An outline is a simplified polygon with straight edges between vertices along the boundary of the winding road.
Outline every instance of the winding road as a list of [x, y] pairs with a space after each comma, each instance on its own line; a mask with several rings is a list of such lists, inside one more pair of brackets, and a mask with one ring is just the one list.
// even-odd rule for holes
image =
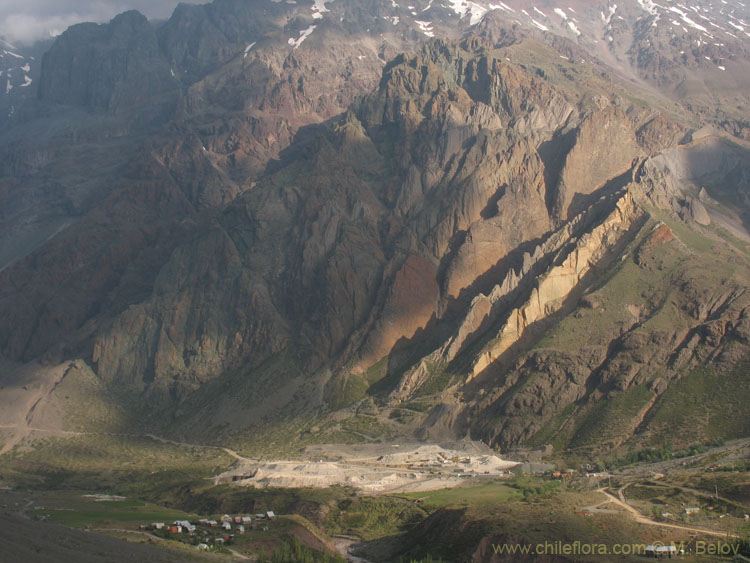
[[609, 501], [621, 507], [631, 514], [635, 521], [644, 525], [661, 527], [682, 530], [700, 534], [724, 538], [729, 537], [738, 537], [737, 535], [727, 532], [722, 532], [706, 529], [667, 523], [657, 522], [643, 515], [636, 509], [625, 501], [621, 488], [618, 493], [621, 498], [616, 497], [608, 492], [604, 489], [597, 489], [597, 492], [607, 497]]

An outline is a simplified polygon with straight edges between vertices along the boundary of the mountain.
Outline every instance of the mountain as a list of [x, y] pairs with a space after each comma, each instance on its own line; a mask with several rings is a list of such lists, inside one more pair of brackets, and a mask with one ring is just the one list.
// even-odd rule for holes
[[40, 73], [40, 66], [39, 62], [44, 52], [49, 48], [51, 41], [40, 41], [30, 47], [13, 45], [0, 37], [0, 124], [12, 118], [16, 110], [22, 106], [28, 99], [35, 97], [36, 87], [31, 87], [38, 80]]
[[[545, 3], [530, 11], [521, 3], [421, 2], [405, 7], [389, 0], [281, 3], [218, 0], [207, 5], [180, 5], [169, 20], [156, 26], [135, 10], [104, 24], [78, 24], [59, 36], [42, 58], [35, 97], [13, 112], [0, 136], [0, 306], [4, 425], [18, 429], [7, 445], [44, 424], [69, 430], [142, 427], [178, 436], [226, 436], [240, 441], [290, 421], [311, 420], [330, 431], [338, 412], [364, 412], [383, 434], [443, 440], [472, 436], [504, 449], [547, 446], [612, 451], [660, 442], [748, 435], [740, 404], [747, 398], [749, 199], [747, 9], [741, 3]], [[700, 401], [685, 415], [685, 401]], [[286, 438], [300, 440], [309, 427]]]

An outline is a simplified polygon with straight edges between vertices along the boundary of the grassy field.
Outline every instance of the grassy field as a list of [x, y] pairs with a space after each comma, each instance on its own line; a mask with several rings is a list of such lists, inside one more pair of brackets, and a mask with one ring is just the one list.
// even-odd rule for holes
[[52, 438], [38, 442], [33, 448], [18, 448], [0, 458], [0, 481], [12, 482], [20, 486], [33, 489], [57, 489], [64, 488], [121, 494], [127, 496], [136, 495], [143, 496], [171, 489], [182, 483], [202, 483], [207, 478], [229, 468], [234, 459], [219, 449], [190, 448], [162, 443], [146, 437], [99, 434], [78, 436], [69, 438]]
[[137, 529], [139, 524], [148, 524], [154, 522], [170, 522], [177, 520], [197, 518], [197, 515], [174, 509], [165, 508], [138, 500], [102, 501], [77, 492], [61, 491], [52, 491], [34, 494], [35, 507], [28, 513], [33, 517], [72, 527], [96, 526], [101, 527], [121, 527]]
[[746, 397], [750, 396], [750, 379], [747, 375], [750, 368], [750, 363], [744, 362], [725, 372], [712, 367], [699, 367], [692, 370], [667, 389], [655, 405], [654, 414], [647, 420], [657, 433], [671, 436], [674, 441], [684, 441], [721, 438], [737, 438], [750, 435], [750, 419], [747, 415]]
[[[186, 520], [195, 521], [200, 518], [220, 519], [222, 511], [202, 513], [188, 512], [173, 508], [166, 508], [150, 503], [129, 499], [109, 500], [101, 495], [91, 495], [76, 491], [38, 491], [27, 496], [29, 507], [26, 514], [41, 524], [58, 524], [74, 528], [85, 528], [133, 542], [146, 542], [156, 546], [194, 553], [198, 542], [209, 541], [211, 553], [230, 555], [228, 550], [210, 539], [226, 533], [217, 529], [199, 528], [193, 537], [184, 533], [172, 533], [166, 530], [145, 532], [139, 530], [140, 525], [149, 525], [155, 522], [171, 523], [176, 520]], [[239, 552], [254, 556], [261, 561], [275, 561], [290, 550], [294, 561], [339, 561], [332, 550], [332, 546], [325, 533], [302, 515], [290, 514], [271, 521], [263, 521], [249, 528], [242, 534], [233, 529], [234, 538], [231, 543], [231, 548]], [[228, 510], [233, 514], [251, 515], [251, 508], [261, 510], [256, 503], [244, 503], [242, 511]], [[218, 503], [211, 506], [218, 509]]]
[[426, 507], [441, 507], [480, 506], [500, 504], [523, 498], [521, 491], [505, 482], [490, 482], [474, 486], [443, 489], [439, 490], [404, 494], [403, 498], [419, 501]]

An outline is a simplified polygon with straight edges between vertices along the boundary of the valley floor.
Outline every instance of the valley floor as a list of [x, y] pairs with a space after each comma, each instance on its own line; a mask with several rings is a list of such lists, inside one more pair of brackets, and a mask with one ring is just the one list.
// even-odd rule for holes
[[[476, 471], [484, 465], [502, 473], [510, 465], [473, 443], [461, 451], [435, 446], [402, 444], [314, 445], [300, 452], [300, 462], [258, 462], [232, 450], [174, 442], [154, 437], [111, 437], [77, 436], [10, 453], [0, 458], [0, 527], [5, 553], [24, 561], [110, 561], [116, 552], [118, 561], [184, 561], [199, 560], [314, 561], [345, 560], [357, 562], [406, 561], [516, 561], [512, 558], [498, 559], [497, 550], [515, 546], [562, 545], [645, 546], [659, 542], [683, 546], [686, 561], [721, 561], [723, 557], [706, 555], [705, 549], [746, 550], [750, 526], [750, 485], [748, 469], [750, 439], [739, 440], [706, 449], [696, 455], [652, 463], [634, 463], [609, 471], [523, 474], [517, 467], [512, 475], [489, 475]], [[325, 483], [332, 467], [336, 476], [342, 467], [376, 473], [423, 472], [424, 488], [432, 477], [441, 486], [440, 477], [428, 473], [444, 471], [451, 487], [428, 490], [363, 489], [350, 485], [311, 487], [307, 477], [317, 475]], [[220, 520], [225, 515], [250, 515], [254, 523], [241, 533], [234, 523], [229, 544], [212, 543], [223, 533], [197, 523], [202, 519]], [[153, 523], [186, 520], [197, 524], [196, 536], [153, 529]], [[560, 561], [641, 561], [639, 556], [600, 557], [576, 553]], [[279, 487], [288, 472], [306, 474], [305, 487]], [[475, 469], [472, 477], [452, 477], [457, 468]], [[271, 521], [256, 518], [271, 509], [277, 516]], [[201, 553], [196, 544], [207, 540], [211, 552]]]

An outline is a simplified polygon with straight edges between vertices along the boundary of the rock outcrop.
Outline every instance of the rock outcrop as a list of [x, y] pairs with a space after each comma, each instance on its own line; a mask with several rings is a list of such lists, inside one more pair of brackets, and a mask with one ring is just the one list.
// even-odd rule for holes
[[609, 252], [622, 236], [626, 234], [642, 214], [631, 195], [627, 192], [618, 199], [614, 210], [597, 227], [581, 236], [575, 243], [573, 248], [558, 259], [558, 263], [539, 277], [537, 284], [526, 302], [521, 307], [511, 311], [505, 323], [491, 343], [480, 353], [473, 365], [469, 377], [469, 381], [481, 373], [519, 340], [530, 326], [559, 310], [565, 300], [597, 262]]
[[161, 52], [155, 30], [145, 17], [137, 11], [129, 11], [118, 16], [109, 23], [101, 25], [87, 23], [75, 25], [62, 34], [51, 49], [44, 55], [38, 93], [39, 99], [48, 103], [77, 106], [118, 113], [151, 105], [157, 97], [172, 94], [167, 100], [176, 103], [178, 84]]
[[[678, 117], [667, 99], [658, 100], [664, 114], [647, 105], [659, 92], [620, 86], [571, 29], [556, 39], [490, 13], [469, 35], [479, 12], [425, 2], [418, 7], [435, 20], [413, 21], [411, 9], [377, 0], [308, 3], [220, 0], [205, 6], [183, 5], [158, 29], [132, 11], [105, 25], [78, 25], [59, 37], [44, 60], [38, 98], [0, 136], [0, 259], [0, 350], [14, 361], [85, 359], [105, 387], [128, 389], [186, 424], [232, 425], [237, 412], [249, 426], [288, 412], [323, 412], [368, 398], [368, 413], [421, 400], [409, 415], [422, 433], [472, 435], [500, 445], [586, 444], [592, 420], [623, 421], [605, 440], [643, 434], [658, 411], [651, 409], [690, 370], [710, 363], [732, 369], [745, 355], [748, 337], [744, 255], [750, 174], [746, 147], [692, 127], [705, 108]], [[630, 3], [611, 27], [610, 60], [617, 65], [644, 10]], [[650, 57], [646, 40], [659, 32], [640, 23], [633, 62], [642, 72], [680, 67], [675, 61]], [[421, 41], [441, 32], [457, 39]]]

